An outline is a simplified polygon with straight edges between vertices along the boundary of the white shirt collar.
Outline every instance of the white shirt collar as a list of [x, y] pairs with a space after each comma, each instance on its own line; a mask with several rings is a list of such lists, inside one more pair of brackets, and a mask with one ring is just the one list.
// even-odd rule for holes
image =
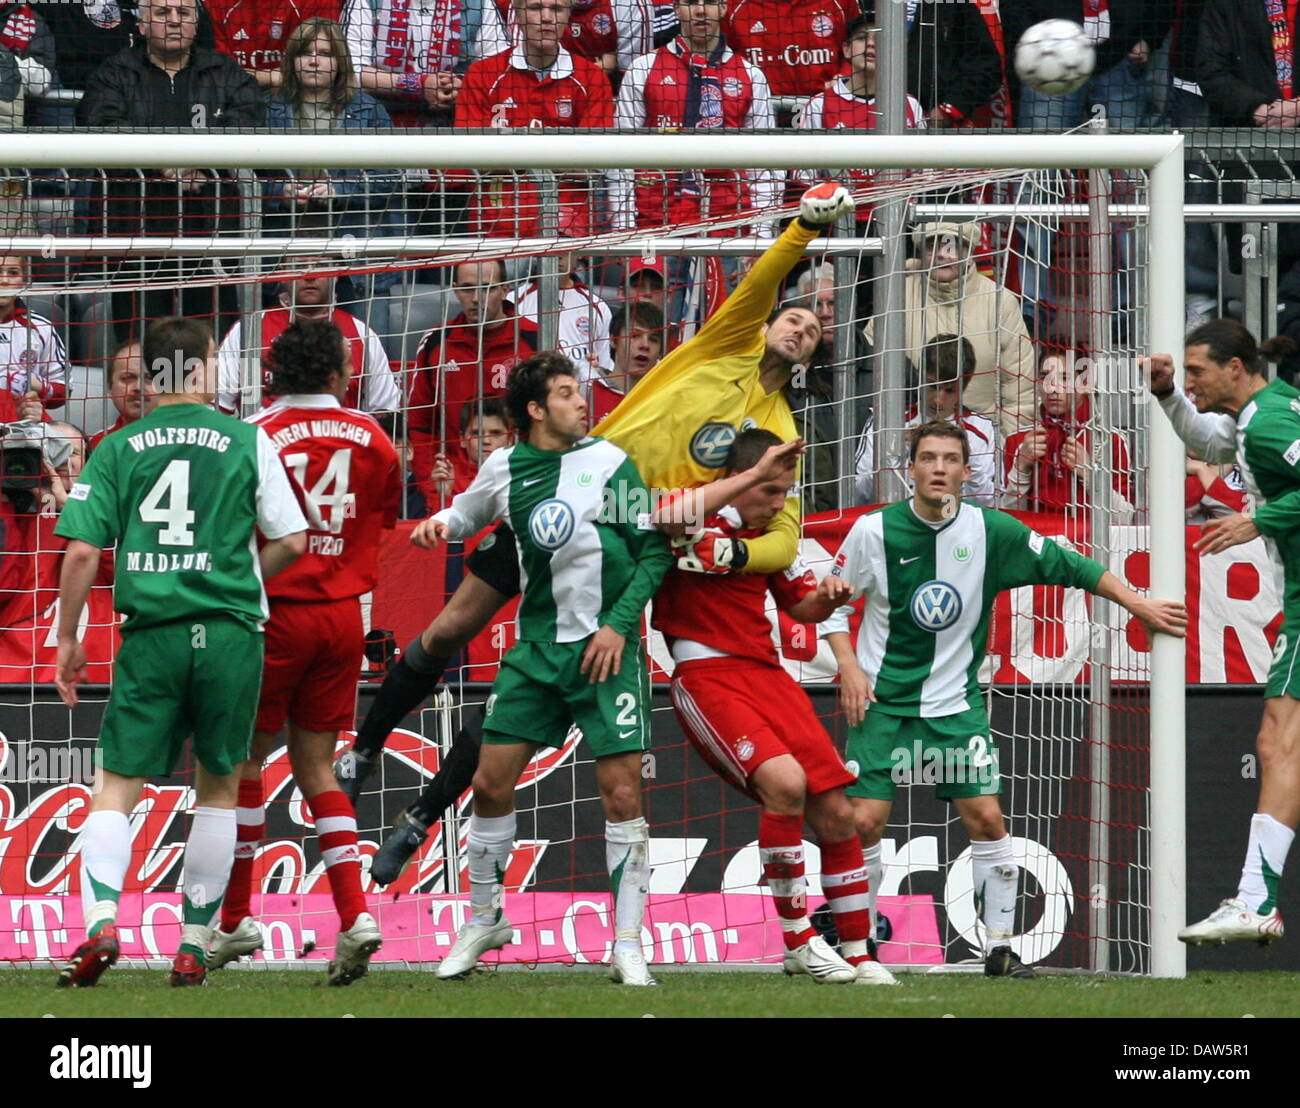
[[559, 47], [556, 59], [549, 68], [543, 71], [538, 71], [531, 66], [526, 59], [522, 42], [514, 46], [511, 53], [510, 62], [511, 67], [517, 69], [554, 80], [566, 79], [573, 75], [574, 69], [571, 55], [563, 47]]
[[321, 393], [319, 394], [288, 394], [277, 397], [274, 402], [274, 406], [289, 408], [326, 409], [340, 409], [342, 405], [338, 398], [331, 394]]

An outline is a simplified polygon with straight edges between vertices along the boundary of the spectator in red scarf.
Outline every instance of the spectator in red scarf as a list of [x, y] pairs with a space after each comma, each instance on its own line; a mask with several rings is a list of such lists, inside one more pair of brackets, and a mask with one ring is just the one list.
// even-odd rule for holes
[[[1091, 504], [1091, 469], [1104, 458], [1102, 442], [1094, 442], [1089, 426], [1091, 361], [1072, 352], [1046, 351], [1039, 364], [1040, 420], [1033, 428], [1009, 435], [1005, 447], [1005, 507], [1036, 511], [1060, 512], [1085, 509]], [[1114, 523], [1128, 523], [1132, 516], [1132, 481], [1127, 442], [1120, 432], [1110, 432], [1110, 466], [1113, 477], [1109, 507]]]

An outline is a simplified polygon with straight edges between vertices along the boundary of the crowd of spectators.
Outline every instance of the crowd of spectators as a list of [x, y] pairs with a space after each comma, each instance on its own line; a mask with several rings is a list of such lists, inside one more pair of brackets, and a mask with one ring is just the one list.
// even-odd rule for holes
[[[267, 129], [326, 134], [393, 127], [857, 130], [875, 128], [880, 33], [872, 0], [81, 0], [75, 3], [0, 3], [0, 127]], [[97, 383], [109, 402], [85, 449], [139, 416], [148, 403], [137, 339], [150, 318], [175, 313], [211, 319], [221, 341], [222, 408], [246, 411], [270, 341], [297, 315], [334, 319], [348, 336], [356, 377], [350, 402], [380, 415], [404, 441], [410, 470], [408, 514], [424, 512], [464, 484], [476, 463], [508, 433], [497, 402], [510, 366], [536, 348], [543, 330], [580, 366], [599, 416], [710, 313], [746, 267], [741, 259], [650, 258], [613, 265], [569, 253], [551, 281], [500, 260], [412, 270], [400, 288], [398, 268], [352, 275], [341, 256], [292, 259], [302, 276], [262, 289], [260, 310], [249, 314], [217, 258], [85, 259], [86, 272], [139, 290], [113, 292], [103, 313], [111, 332]], [[906, 127], [918, 129], [1025, 127], [1058, 130], [1078, 125], [1100, 105], [1112, 130], [1154, 125], [1226, 124], [1281, 130], [1300, 125], [1293, 75], [1296, 5], [1273, 0], [976, 0], [906, 3]], [[976, 223], [928, 222], [913, 228], [903, 311], [910, 419], [949, 418], [965, 427], [976, 463], [968, 494], [978, 502], [1044, 510], [1087, 509], [1095, 492], [1088, 471], [1107, 451], [1088, 439], [1088, 385], [1072, 368], [1086, 351], [1050, 326], [1060, 303], [1058, 242], [1040, 226], [1014, 242], [1024, 264], [989, 276], [990, 228]], [[797, 194], [810, 180], [801, 170], [614, 170], [600, 180], [560, 175], [553, 225], [538, 182], [526, 174], [368, 170], [299, 164], [254, 179], [261, 233], [363, 237], [451, 231], [520, 238], [715, 222], [705, 233], [773, 236], [779, 223], [743, 217]], [[877, 328], [865, 275], [846, 288], [828, 263], [804, 266], [785, 296], [817, 311], [823, 343], [788, 395], [808, 448], [803, 492], [810, 512], [872, 499], [871, 358]], [[233, 172], [145, 167], [65, 176], [73, 214], [59, 229], [118, 235], [212, 235], [248, 227], [248, 181]], [[55, 306], [48, 317], [20, 298], [0, 294], [0, 422], [44, 424], [46, 434], [83, 438], [54, 419], [71, 394], [66, 331], [87, 313], [83, 302]], [[1009, 55], [1025, 28], [1048, 17], [1079, 22], [1098, 46], [1095, 76], [1074, 95], [1047, 98], [1016, 82]], [[7, 231], [39, 229], [51, 183], [33, 174], [15, 202], [10, 180], [0, 181], [0, 222]], [[1189, 513], [1232, 502], [1235, 476], [1189, 459]], [[1122, 520], [1134, 512], [1128, 445], [1117, 432], [1108, 458], [1117, 475], [1109, 506]], [[421, 296], [436, 308], [417, 347], [394, 342]], [[0, 257], [0, 291], [32, 285], [29, 262]], [[48, 511], [61, 485], [51, 472], [35, 502]], [[859, 442], [857, 473], [844, 467], [844, 439]], [[873, 209], [860, 206], [856, 233], [871, 230]], [[865, 168], [845, 174], [857, 186], [872, 180]]]

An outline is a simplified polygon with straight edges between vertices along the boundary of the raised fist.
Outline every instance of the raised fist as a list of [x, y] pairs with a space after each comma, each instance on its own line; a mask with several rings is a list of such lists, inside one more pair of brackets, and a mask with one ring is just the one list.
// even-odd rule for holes
[[846, 188], [830, 181], [824, 181], [809, 189], [803, 194], [800, 204], [800, 215], [805, 222], [816, 224], [831, 224], [842, 215], [853, 211], [857, 205]]

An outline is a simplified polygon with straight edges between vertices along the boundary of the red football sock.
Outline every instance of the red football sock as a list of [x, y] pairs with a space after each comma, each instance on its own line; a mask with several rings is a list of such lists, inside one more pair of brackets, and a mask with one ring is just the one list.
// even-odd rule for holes
[[357, 846], [356, 820], [352, 806], [343, 792], [336, 789], [321, 793], [307, 801], [315, 821], [322, 856], [342, 930], [348, 930], [366, 907], [360, 881], [360, 858]]
[[[839, 842], [821, 844], [822, 886], [832, 913], [841, 943], [866, 940], [870, 930], [870, 918], [868, 894], [869, 884], [867, 870], [858, 836]], [[854, 963], [864, 960], [866, 955], [845, 956], [847, 961]]]
[[817, 934], [807, 917], [806, 889], [801, 816], [774, 815], [765, 811], [761, 814], [758, 839], [764, 874], [780, 918], [786, 949], [793, 949], [802, 945]]
[[251, 877], [255, 851], [265, 832], [265, 808], [261, 775], [256, 779], [241, 779], [239, 783], [236, 812], [237, 838], [230, 878], [222, 904], [221, 929], [227, 933], [232, 932], [244, 918], [250, 915]]

